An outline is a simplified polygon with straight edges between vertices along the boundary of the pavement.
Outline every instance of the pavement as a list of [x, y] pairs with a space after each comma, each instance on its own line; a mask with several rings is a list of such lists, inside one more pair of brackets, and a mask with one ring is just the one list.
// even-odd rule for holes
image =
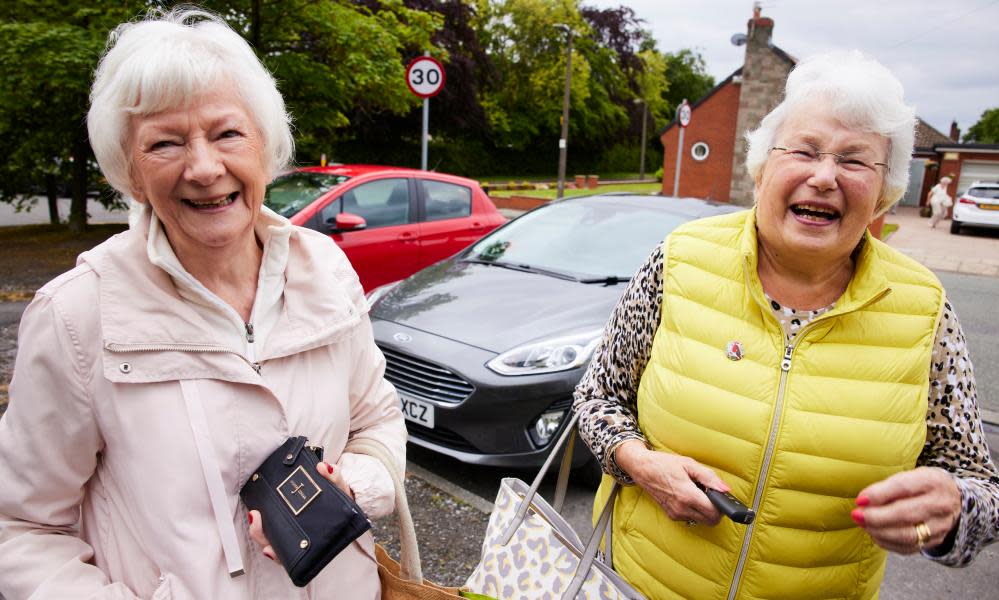
[[[46, 197], [32, 197], [28, 210], [17, 212], [12, 204], [0, 201], [0, 226], [7, 226], [41, 224], [49, 224], [49, 217]], [[98, 202], [92, 199], [87, 204], [88, 222], [93, 224], [116, 223], [127, 223], [128, 210], [107, 210]], [[64, 223], [68, 221], [71, 199], [67, 198], [59, 198], [57, 204], [60, 220]]]
[[886, 215], [886, 223], [896, 223], [900, 228], [888, 236], [887, 243], [931, 269], [999, 278], [999, 230], [963, 228], [960, 235], [950, 234], [950, 220], [943, 220], [934, 228], [929, 228], [929, 219], [920, 217], [916, 207], [898, 207], [895, 214]]

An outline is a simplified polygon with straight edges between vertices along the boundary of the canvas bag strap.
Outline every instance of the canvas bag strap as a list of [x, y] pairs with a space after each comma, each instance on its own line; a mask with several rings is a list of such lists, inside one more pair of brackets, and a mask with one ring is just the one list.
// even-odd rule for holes
[[415, 528], [409, 507], [402, 475], [395, 464], [394, 457], [385, 445], [375, 440], [367, 438], [355, 438], [347, 442], [344, 452], [367, 455], [378, 459], [386, 468], [392, 478], [395, 489], [395, 509], [398, 521], [400, 541], [400, 575], [402, 579], [419, 583], [423, 581], [420, 555]]
[[[608, 538], [606, 546], [610, 549], [611, 542], [609, 534], [614, 502], [621, 487], [619, 483], [615, 483], [602, 510], [598, 520], [583, 552], [580, 558], [579, 564], [573, 578], [562, 597], [565, 600], [574, 600], [588, 576], [599, 549], [601, 540], [605, 531]], [[607, 566], [612, 566], [609, 562]]]

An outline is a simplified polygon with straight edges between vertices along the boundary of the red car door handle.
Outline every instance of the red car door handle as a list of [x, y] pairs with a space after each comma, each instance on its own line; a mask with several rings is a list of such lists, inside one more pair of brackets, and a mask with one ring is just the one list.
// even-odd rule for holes
[[401, 241], [415, 241], [416, 235], [414, 232], [403, 232], [398, 235], [397, 239]]

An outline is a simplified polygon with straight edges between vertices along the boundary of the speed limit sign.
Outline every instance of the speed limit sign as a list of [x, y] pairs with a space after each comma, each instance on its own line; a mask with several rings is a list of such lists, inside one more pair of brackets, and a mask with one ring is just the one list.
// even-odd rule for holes
[[691, 109], [689, 105], [685, 99], [678, 109], [678, 118], [680, 126], [685, 128], [689, 125], [691, 118]]
[[407, 68], [406, 78], [407, 84], [412, 93], [421, 98], [429, 98], [438, 94], [443, 88], [445, 81], [445, 72], [441, 63], [432, 57], [422, 56], [411, 61]]

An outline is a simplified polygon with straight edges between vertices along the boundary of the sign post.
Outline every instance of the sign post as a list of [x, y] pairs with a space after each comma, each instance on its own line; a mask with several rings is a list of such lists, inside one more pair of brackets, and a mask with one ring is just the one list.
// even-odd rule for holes
[[683, 150], [685, 128], [689, 125], [691, 117], [691, 109], [685, 98], [678, 108], [677, 113], [678, 123], [680, 127], [678, 141], [673, 193], [674, 198], [678, 196], [678, 189], [680, 177], [681, 161]]
[[407, 67], [406, 76], [407, 85], [412, 93], [417, 96], [423, 98], [421, 148], [421, 170], [427, 170], [427, 150], [429, 119], [429, 99], [439, 93], [443, 88], [445, 81], [445, 72], [442, 64], [425, 52], [424, 56], [412, 60]]

